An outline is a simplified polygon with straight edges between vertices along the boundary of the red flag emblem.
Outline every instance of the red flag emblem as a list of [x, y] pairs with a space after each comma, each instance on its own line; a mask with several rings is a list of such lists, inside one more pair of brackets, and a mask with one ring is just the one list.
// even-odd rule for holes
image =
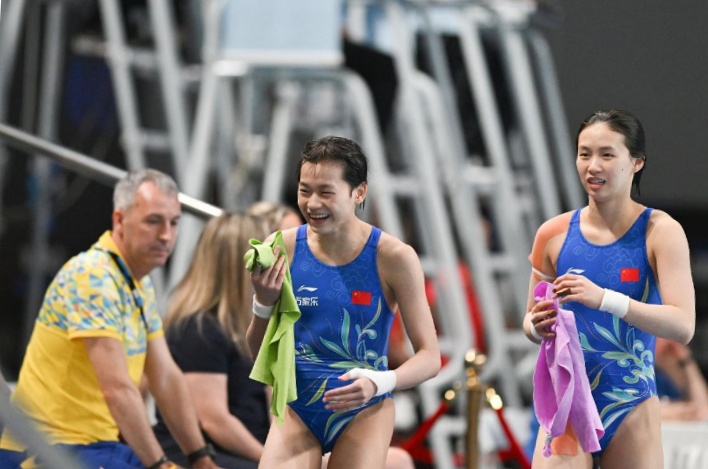
[[371, 305], [371, 296], [372, 296], [371, 292], [357, 291], [352, 291], [352, 295], [351, 300], [352, 304], [359, 305], [364, 305], [366, 306]]
[[639, 268], [621, 268], [620, 271], [620, 278], [621, 282], [639, 282]]

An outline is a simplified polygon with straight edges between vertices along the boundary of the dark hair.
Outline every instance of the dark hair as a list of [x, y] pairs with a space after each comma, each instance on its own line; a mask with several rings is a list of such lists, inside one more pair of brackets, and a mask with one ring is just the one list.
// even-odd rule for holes
[[629, 151], [630, 155], [635, 158], [642, 158], [644, 161], [644, 166], [638, 171], [633, 176], [632, 186], [638, 196], [640, 193], [640, 182], [643, 171], [646, 166], [645, 135], [643, 127], [641, 123], [634, 115], [627, 111], [623, 110], [610, 109], [595, 112], [585, 119], [581, 124], [576, 135], [576, 148], [577, 148], [580, 133], [589, 126], [599, 123], [605, 123], [613, 131], [622, 134], [624, 137], [626, 147]]
[[332, 136], [328, 136], [322, 138], [309, 141], [305, 146], [301, 154], [301, 158], [297, 168], [297, 181], [300, 182], [300, 177], [301, 169], [304, 163], [308, 163], [317, 164], [323, 162], [334, 162], [343, 164], [343, 171], [342, 178], [353, 189], [367, 181], [368, 163], [363, 151], [357, 143], [347, 138]]

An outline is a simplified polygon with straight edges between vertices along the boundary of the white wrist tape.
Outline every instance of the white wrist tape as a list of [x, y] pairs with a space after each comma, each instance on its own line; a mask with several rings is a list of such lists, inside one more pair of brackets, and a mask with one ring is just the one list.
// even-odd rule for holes
[[253, 297], [252, 313], [256, 316], [263, 319], [268, 320], [271, 316], [275, 305], [268, 306], [262, 305], [257, 302], [255, 295]]
[[604, 295], [599, 309], [609, 313], [621, 319], [625, 317], [629, 308], [630, 298], [626, 295], [620, 293], [609, 289], [604, 289]]
[[535, 326], [536, 325], [532, 324], [530, 326], [530, 332], [531, 336], [537, 340], [542, 342], [544, 339], [537, 331]]
[[380, 396], [393, 390], [397, 382], [397, 376], [393, 370], [383, 371], [377, 371], [368, 369], [354, 368], [348, 371], [350, 377], [354, 379], [365, 377], [371, 380], [376, 385], [377, 389], [375, 396]]

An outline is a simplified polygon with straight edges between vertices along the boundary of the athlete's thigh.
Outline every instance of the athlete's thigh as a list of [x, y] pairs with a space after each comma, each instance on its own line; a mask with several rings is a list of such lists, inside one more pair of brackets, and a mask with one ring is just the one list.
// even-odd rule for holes
[[394, 413], [393, 399], [387, 398], [361, 411], [349, 424], [345, 430], [338, 438], [333, 448], [329, 464], [329, 468], [346, 469], [384, 469], [388, 450], [393, 433]]
[[663, 451], [661, 437], [660, 403], [657, 397], [653, 397], [644, 401], [631, 411], [623, 420], [599, 461], [602, 469], [663, 469]]
[[540, 427], [537, 437], [532, 462], [532, 469], [592, 469], [592, 457], [590, 453], [583, 452], [582, 447], [578, 444], [577, 455], [559, 455], [553, 454], [547, 458], [543, 454], [546, 436], [546, 432]]
[[267, 469], [320, 469], [322, 460], [321, 446], [310, 430], [290, 407], [286, 407], [286, 413], [282, 425], [278, 426], [275, 420], [271, 426], [265, 444], [263, 453], [258, 468]]

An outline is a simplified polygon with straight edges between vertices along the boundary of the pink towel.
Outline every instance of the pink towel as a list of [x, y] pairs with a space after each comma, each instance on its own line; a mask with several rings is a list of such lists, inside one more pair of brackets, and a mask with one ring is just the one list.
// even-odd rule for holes
[[[554, 306], [558, 314], [554, 331], [556, 337], [542, 341], [534, 374], [534, 389], [533, 398], [536, 415], [541, 426], [548, 434], [544, 448], [544, 456], [549, 457], [551, 453], [551, 439], [564, 435], [569, 422], [585, 452], [595, 452], [600, 450], [599, 438], [603, 436], [604, 430], [590, 388], [573, 312], [560, 308], [556, 299]], [[542, 280], [533, 290], [536, 302], [553, 298], [553, 285]]]

